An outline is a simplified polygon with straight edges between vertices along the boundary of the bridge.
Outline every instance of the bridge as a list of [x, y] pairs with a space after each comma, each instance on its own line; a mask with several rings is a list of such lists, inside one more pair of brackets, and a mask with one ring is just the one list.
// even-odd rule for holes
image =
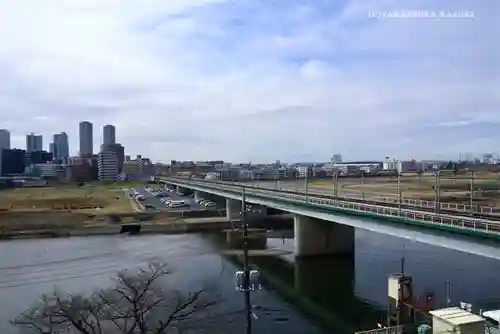
[[331, 198], [320, 195], [257, 187], [241, 183], [234, 183], [171, 177], [160, 177], [157, 181], [195, 191], [195, 196], [204, 193], [215, 195], [226, 199], [226, 214], [228, 219], [236, 219], [240, 214], [240, 204], [245, 191], [245, 198], [248, 203], [274, 208], [294, 214], [295, 242], [295, 256], [305, 256], [350, 253], [354, 253], [354, 229], [359, 228], [444, 247], [492, 258], [500, 259], [500, 222], [489, 216], [474, 217], [457, 211], [431, 211], [407, 205], [376, 204], [337, 198]]

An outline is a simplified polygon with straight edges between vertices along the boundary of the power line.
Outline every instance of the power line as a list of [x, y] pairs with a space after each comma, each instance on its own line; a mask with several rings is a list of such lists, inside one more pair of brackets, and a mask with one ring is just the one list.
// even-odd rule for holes
[[[77, 257], [59, 260], [53, 261], [27, 264], [10, 266], [0, 267], [0, 271], [14, 270], [28, 268], [34, 268], [48, 266], [56, 264], [60, 264], [77, 261], [82, 261], [87, 260], [104, 257], [111, 257], [115, 255], [123, 256], [123, 251], [112, 251], [114, 252], [109, 252], [80, 257]], [[133, 251], [135, 251], [147, 248], [151, 248], [152, 245], [148, 245], [144, 246], [135, 248]], [[161, 251], [165, 251], [174, 250], [173, 246], [168, 248]], [[135, 256], [140, 256], [141, 253], [137, 254], [129, 254]], [[91, 250], [90, 246], [89, 248], [83, 248], [86, 250]], [[148, 253], [143, 254], [147, 255]]]
[[108, 271], [95, 273], [88, 275], [81, 275], [54, 280], [54, 279], [38, 281], [27, 284], [22, 284], [2, 285], [1, 284], [0, 289], [4, 289], [8, 288], [19, 287], [30, 286], [39, 284], [50, 283], [55, 283], [61, 281], [71, 280], [76, 279], [90, 277], [102, 275], [108, 275], [113, 273], [117, 274], [115, 270], [110, 270], [112, 271]]

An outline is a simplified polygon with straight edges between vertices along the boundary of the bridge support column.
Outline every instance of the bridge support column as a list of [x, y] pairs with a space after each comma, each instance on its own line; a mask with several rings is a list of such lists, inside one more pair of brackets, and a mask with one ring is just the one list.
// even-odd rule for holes
[[354, 227], [326, 221], [301, 215], [294, 215], [295, 252], [295, 256], [299, 257], [325, 255], [342, 254], [354, 254], [355, 238], [355, 231]]
[[203, 199], [202, 193], [199, 191], [194, 191], [194, 197], [195, 201], [199, 201], [197, 200]]
[[226, 201], [226, 218], [230, 220], [233, 219], [238, 219], [240, 218], [241, 206], [241, 201], [236, 200], [227, 198]]

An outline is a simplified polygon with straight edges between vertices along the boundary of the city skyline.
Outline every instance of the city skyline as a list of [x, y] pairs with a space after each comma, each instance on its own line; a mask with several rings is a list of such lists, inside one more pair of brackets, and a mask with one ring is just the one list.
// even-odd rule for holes
[[[21, 149], [30, 151], [29, 147], [36, 147], [36, 150], [40, 150], [51, 152], [51, 146], [54, 142], [54, 136], [57, 135], [63, 134], [67, 137], [69, 156], [78, 156], [81, 149], [81, 137], [80, 132], [82, 124], [84, 124], [84, 131], [89, 124], [90, 126], [90, 133], [92, 138], [92, 142], [91, 146], [94, 154], [98, 153], [100, 148], [105, 142], [105, 136], [109, 137], [109, 144], [117, 144], [116, 137], [116, 126], [109, 124], [104, 124], [100, 129], [97, 134], [93, 131], [93, 125], [95, 124], [90, 121], [81, 121], [77, 123], [78, 125], [78, 130], [72, 141], [68, 131], [61, 131], [54, 133], [27, 132], [22, 136], [23, 140], [20, 140], [20, 136], [7, 129], [0, 129], [0, 146], [5, 141], [9, 143], [9, 148], [16, 149]], [[30, 141], [32, 137], [36, 137], [32, 144]], [[73, 145], [76, 140], [77, 145]]]
[[[80, 134], [80, 126], [76, 136], [72, 141], [70, 136], [65, 131], [47, 136], [37, 133], [29, 133], [24, 135], [24, 145], [15, 145], [12, 140], [12, 133], [7, 129], [0, 129], [0, 146], [5, 138], [9, 138], [10, 148], [27, 150], [27, 146], [28, 136], [33, 135], [42, 138], [43, 145], [41, 150], [54, 153], [51, 148], [54, 136], [63, 133], [67, 136], [69, 157], [73, 157], [80, 156], [81, 139]], [[421, 158], [410, 155], [394, 157], [399, 160], [427, 160], [446, 161], [450, 160], [455, 161], [470, 161], [476, 159], [482, 160], [484, 155], [492, 155], [498, 159], [500, 158], [500, 151], [491, 150], [483, 152], [470, 152], [460, 151], [450, 154], [442, 155], [430, 154]], [[97, 156], [102, 145], [105, 144], [105, 136], [106, 128], [111, 129], [108, 136], [113, 139], [111, 144], [119, 144], [116, 140], [116, 126], [109, 124], [104, 124], [96, 134], [93, 130], [94, 123], [90, 121], [81, 121], [77, 124], [88, 123], [91, 125], [91, 129], [93, 140], [93, 154]], [[308, 154], [296, 154], [294, 160], [278, 159], [285, 163], [310, 162], [316, 162], [321, 163], [330, 162], [335, 153], [327, 152], [318, 159], [313, 158]], [[344, 161], [382, 161], [387, 155], [375, 157], [363, 157], [360, 159], [355, 159], [349, 154], [343, 153], [341, 155]], [[214, 155], [207, 159], [202, 159], [192, 158], [182, 159], [172, 156], [171, 158], [163, 160], [154, 160], [161, 163], [167, 163], [171, 160], [186, 161], [203, 161], [214, 160]], [[236, 163], [245, 163], [251, 161], [258, 164], [262, 163], [266, 164], [275, 162], [277, 158], [273, 158], [266, 160], [257, 160], [245, 159], [232, 161]], [[131, 156], [144, 155], [141, 151], [135, 153], [130, 153], [127, 148], [127, 154]], [[43, 137], [49, 137], [48, 140], [43, 140]], [[77, 145], [71, 145], [77, 140]], [[4, 135], [6, 130], [9, 135]], [[221, 159], [225, 161], [230, 161], [232, 160]], [[126, 146], [120, 142], [121, 145]]]

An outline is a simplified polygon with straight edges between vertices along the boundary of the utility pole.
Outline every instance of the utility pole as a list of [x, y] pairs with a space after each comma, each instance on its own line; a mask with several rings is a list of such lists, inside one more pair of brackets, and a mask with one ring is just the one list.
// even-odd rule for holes
[[332, 169], [332, 195], [335, 196], [336, 196], [336, 170], [334, 169]]
[[451, 303], [451, 282], [450, 280], [446, 280], [445, 283], [445, 291], [446, 307], [449, 307]]
[[397, 183], [398, 201], [398, 209], [400, 215], [401, 213], [402, 196], [400, 182], [400, 172], [398, 168], [397, 171]]
[[435, 212], [438, 213], [439, 213], [440, 209], [440, 171], [438, 170], [435, 174], [435, 186], [434, 184], [435, 190], [435, 202], [434, 200]]
[[242, 187], [242, 200], [241, 215], [241, 219], [243, 226], [243, 240], [244, 262], [244, 291], [246, 314], [246, 320], [247, 324], [246, 329], [246, 334], [252, 334], [252, 309], [250, 297], [250, 276], [248, 260], [248, 225], [246, 219], [246, 196], [245, 187]]
[[339, 181], [338, 183], [339, 177], [339, 172], [338, 169], [335, 173], [335, 196], [338, 197], [339, 197]]
[[470, 204], [471, 212], [474, 212], [473, 203], [474, 184], [474, 179], [475, 173], [474, 171], [471, 172], [470, 183]]
[[362, 169], [361, 174], [361, 184], [362, 196], [362, 200], [366, 199], [365, 198], [364, 183], [364, 172]]
[[308, 182], [309, 168], [306, 173], [305, 182], [305, 192], [306, 202], [308, 202]]
[[295, 192], [298, 193], [299, 191], [299, 175], [298, 170], [295, 170], [295, 177], [296, 181], [295, 186]]

